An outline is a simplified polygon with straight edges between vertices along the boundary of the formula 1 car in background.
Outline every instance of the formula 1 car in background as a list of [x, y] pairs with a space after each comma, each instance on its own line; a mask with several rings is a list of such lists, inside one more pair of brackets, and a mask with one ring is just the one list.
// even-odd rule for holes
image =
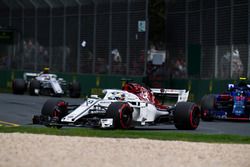
[[17, 79], [13, 80], [12, 85], [12, 89], [14, 94], [24, 94], [24, 93], [27, 89], [30, 95], [42, 95], [57, 96], [59, 97], [64, 95], [69, 94], [70, 97], [79, 98], [80, 96], [81, 91], [81, 87], [79, 82], [73, 82], [69, 84], [62, 78], [58, 78], [56, 74], [49, 74], [47, 69], [46, 68], [43, 72], [39, 73], [24, 73], [23, 75], [23, 79]]
[[[135, 126], [139, 126], [163, 124], [174, 124], [177, 129], [182, 129], [193, 130], [198, 127], [200, 119], [200, 110], [198, 106], [191, 102], [187, 102], [189, 92], [185, 90], [167, 89], [150, 89], [135, 83], [126, 83], [122, 90], [116, 89], [109, 89], [103, 90], [104, 96], [102, 99], [96, 95], [92, 95], [80, 105], [72, 105], [62, 100], [50, 99], [45, 102], [41, 111], [41, 115], [37, 115], [33, 117], [33, 124], [41, 124], [50, 127], [55, 127], [60, 128], [63, 126], [85, 126], [105, 128], [109, 128], [128, 129]], [[163, 105], [155, 98], [155, 94], [159, 94], [173, 97], [174, 95], [177, 99], [177, 104], [170, 106]]]
[[219, 119], [240, 120], [250, 120], [250, 85], [245, 82], [246, 78], [241, 78], [238, 84], [228, 84], [228, 88], [226, 92], [221, 94], [211, 94], [203, 96], [201, 100], [201, 118], [205, 121], [211, 121], [214, 119]]

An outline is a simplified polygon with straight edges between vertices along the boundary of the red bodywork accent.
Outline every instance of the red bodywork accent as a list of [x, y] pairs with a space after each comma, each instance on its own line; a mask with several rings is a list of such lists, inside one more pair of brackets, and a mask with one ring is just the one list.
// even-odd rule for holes
[[193, 119], [193, 114], [196, 114], [194, 113], [195, 111], [195, 107], [198, 107], [194, 105], [191, 110], [190, 117], [189, 116], [190, 122], [190, 126], [191, 124], [192, 128], [197, 128], [198, 125], [196, 124], [195, 123]]
[[67, 104], [63, 101], [60, 102], [56, 105], [60, 107], [65, 107], [66, 105]]
[[141, 100], [148, 101], [155, 105], [158, 109], [165, 110], [169, 107], [168, 106], [162, 105], [155, 97], [151, 90], [144, 87], [139, 84], [135, 83], [126, 83], [123, 87], [122, 89], [134, 94], [138, 96]]
[[246, 121], [250, 120], [250, 118], [247, 117], [243, 118], [231, 117], [227, 117], [228, 120], [237, 120]]
[[61, 112], [60, 107], [62, 109], [63, 108], [67, 108], [67, 104], [63, 101], [62, 101], [58, 103], [57, 104], [55, 108], [53, 113], [53, 117], [59, 117], [62, 111]]
[[245, 100], [245, 97], [243, 96], [236, 96], [236, 101], [240, 101]]
[[208, 113], [208, 110], [206, 108], [203, 112], [203, 116], [206, 117]]
[[246, 97], [246, 102], [249, 103], [250, 103], [250, 97]]
[[232, 101], [233, 99], [234, 98], [230, 95], [226, 94], [222, 94], [218, 96], [220, 97], [218, 99], [222, 101]]

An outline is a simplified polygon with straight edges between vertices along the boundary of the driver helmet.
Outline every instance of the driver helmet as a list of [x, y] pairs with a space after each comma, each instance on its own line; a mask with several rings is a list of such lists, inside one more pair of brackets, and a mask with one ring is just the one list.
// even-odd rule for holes
[[118, 100], [122, 101], [125, 100], [125, 94], [123, 93], [119, 93], [121, 92], [117, 93], [115, 96], [115, 99]]
[[240, 78], [240, 82], [238, 83], [238, 87], [247, 87], [247, 81], [246, 83], [247, 78], [241, 77]]
[[47, 67], [46, 66], [43, 70], [43, 74], [48, 74], [50, 69]]

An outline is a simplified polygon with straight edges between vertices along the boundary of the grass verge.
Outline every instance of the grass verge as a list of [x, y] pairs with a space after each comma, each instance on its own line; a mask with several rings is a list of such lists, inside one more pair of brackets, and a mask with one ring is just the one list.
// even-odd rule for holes
[[137, 130], [102, 130], [98, 129], [78, 128], [65, 128], [59, 129], [39, 127], [30, 127], [26, 126], [12, 127], [6, 127], [2, 126], [0, 129], [0, 133], [14, 133], [16, 132], [21, 133], [44, 134], [51, 135], [66, 136], [70, 136], [93, 137], [100, 137], [123, 138], [141, 138], [159, 140], [172, 140], [196, 142], [216, 143], [245, 144], [250, 144], [250, 136], [229, 135], [215, 134], [199, 134], [189, 133], [175, 132], [157, 131], [141, 130], [143, 131]]

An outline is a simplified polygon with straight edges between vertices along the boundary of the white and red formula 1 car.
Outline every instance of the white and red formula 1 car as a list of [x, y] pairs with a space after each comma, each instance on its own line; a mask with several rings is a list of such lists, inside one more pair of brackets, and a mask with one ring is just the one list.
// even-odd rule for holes
[[81, 87], [80, 83], [76, 81], [69, 83], [68, 83], [62, 78], [58, 78], [56, 74], [46, 73], [24, 73], [22, 78], [18, 78], [13, 80], [12, 85], [12, 89], [14, 94], [24, 94], [27, 89], [30, 95], [42, 95], [55, 96], [60, 97], [64, 95], [68, 95], [71, 97], [75, 98], [79, 98], [81, 93]]
[[[122, 90], [112, 89], [105, 89], [103, 98], [98, 97], [97, 95], [93, 95], [80, 105], [71, 105], [62, 100], [52, 99], [46, 101], [39, 116], [33, 116], [33, 124], [42, 124], [49, 127], [55, 127], [60, 128], [63, 126], [86, 126], [106, 128], [111, 128], [128, 129], [135, 126], [153, 125], [162, 124], [174, 124], [177, 129], [195, 130], [198, 126], [200, 121], [200, 109], [195, 103], [187, 102], [189, 92], [185, 90], [169, 89], [150, 89], [142, 86], [136, 83], [126, 83]], [[167, 106], [160, 103], [156, 98], [155, 94], [164, 95], [176, 96], [178, 100], [176, 104], [172, 106]]]

